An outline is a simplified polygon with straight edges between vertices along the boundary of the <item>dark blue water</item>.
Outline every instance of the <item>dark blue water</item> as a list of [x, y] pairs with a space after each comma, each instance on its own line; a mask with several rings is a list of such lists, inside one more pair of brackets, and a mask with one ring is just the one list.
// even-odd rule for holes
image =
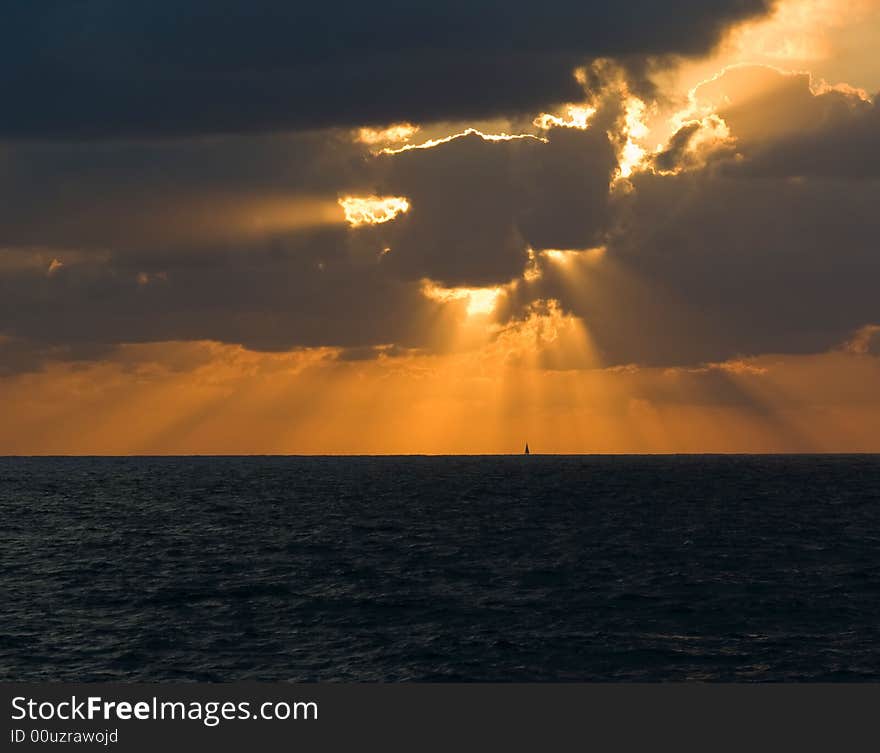
[[0, 680], [475, 680], [880, 680], [880, 456], [533, 457], [0, 459]]

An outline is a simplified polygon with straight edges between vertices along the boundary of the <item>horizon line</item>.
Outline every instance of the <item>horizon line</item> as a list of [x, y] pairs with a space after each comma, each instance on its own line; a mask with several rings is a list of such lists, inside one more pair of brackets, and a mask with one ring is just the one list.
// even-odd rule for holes
[[425, 452], [403, 453], [125, 453], [121, 454], [105, 453], [37, 453], [0, 454], [0, 459], [48, 459], [105, 458], [110, 459], [133, 458], [395, 458], [446, 457], [550, 457], [704, 457], [708, 456], [725, 457], [820, 456], [880, 456], [880, 450], [858, 450], [854, 451], [783, 451], [761, 452], [734, 451], [677, 452], [545, 452], [531, 451], [528, 456], [524, 452], [472, 453], [431, 453]]

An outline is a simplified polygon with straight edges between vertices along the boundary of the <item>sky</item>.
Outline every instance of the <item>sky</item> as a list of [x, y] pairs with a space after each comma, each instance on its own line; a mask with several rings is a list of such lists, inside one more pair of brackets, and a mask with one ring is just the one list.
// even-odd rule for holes
[[304, 4], [234, 0], [42, 0], [5, 9], [0, 37], [2, 115], [0, 133], [0, 454], [152, 454], [477, 453], [540, 452], [880, 452], [880, 57], [880, 0], [493, 1]]

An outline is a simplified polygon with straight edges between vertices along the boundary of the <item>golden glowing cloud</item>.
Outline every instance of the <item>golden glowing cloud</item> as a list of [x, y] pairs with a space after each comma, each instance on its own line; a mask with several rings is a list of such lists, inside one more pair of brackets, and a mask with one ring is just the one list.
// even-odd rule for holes
[[836, 53], [830, 33], [839, 28], [862, 23], [878, 11], [878, 3], [874, 0], [780, 0], [769, 17], [745, 23], [733, 29], [726, 40], [725, 52], [741, 59], [767, 58], [785, 62], [806, 63], [827, 60]]
[[589, 121], [596, 112], [596, 108], [586, 105], [567, 104], [564, 109], [565, 114], [561, 116], [545, 113], [541, 114], [533, 120], [533, 125], [544, 130], [554, 127], [563, 127], [581, 129], [585, 129], [589, 127]]
[[576, 287], [582, 282], [581, 275], [585, 268], [599, 264], [606, 257], [606, 247], [601, 246], [584, 249], [543, 249], [536, 252], [533, 248], [528, 248], [528, 256], [521, 279], [527, 283], [535, 282], [543, 277], [544, 273], [541, 260], [551, 263], [564, 270], [568, 276], [568, 282]]
[[460, 138], [472, 135], [476, 135], [485, 141], [493, 142], [517, 140], [534, 140], [547, 144], [547, 139], [531, 134], [509, 134], [505, 133], [487, 134], [475, 128], [468, 128], [464, 131], [440, 138], [430, 139], [418, 144], [407, 144], [397, 148], [384, 148], [380, 153], [392, 155], [415, 149], [426, 149], [433, 148]]
[[[655, 169], [650, 154], [664, 151], [670, 137], [685, 125], [700, 124], [684, 151], [686, 167], [656, 171], [668, 173], [702, 166], [715, 150], [731, 150], [742, 133], [732, 133], [716, 110], [762, 96], [761, 86], [774, 86], [773, 76], [724, 76], [743, 66], [762, 66], [777, 73], [809, 75], [813, 92], [819, 94], [832, 88], [865, 98], [880, 87], [880, 55], [876, 55], [876, 41], [880, 36], [880, 2], [876, 0], [777, 0], [770, 13], [731, 27], [713, 52], [707, 58], [683, 60], [679, 66], [658, 69], [651, 76], [663, 96], [645, 109], [631, 102], [627, 109], [624, 141], [619, 138], [620, 179], [638, 170]], [[781, 126], [764, 117], [754, 124], [754, 132], [778, 130]], [[723, 79], [723, 88], [714, 84]], [[625, 81], [620, 89], [625, 93]]]
[[625, 140], [621, 148], [619, 158], [618, 177], [626, 179], [644, 162], [647, 152], [644, 146], [637, 142], [648, 135], [649, 130], [644, 121], [647, 105], [640, 98], [631, 95], [625, 101], [623, 133]]
[[479, 288], [458, 287], [446, 288], [438, 285], [427, 279], [422, 286], [422, 293], [428, 298], [437, 302], [446, 303], [456, 301], [462, 301], [466, 303], [466, 313], [469, 317], [480, 316], [487, 316], [493, 312], [503, 288], [499, 286]]
[[533, 282], [541, 279], [542, 275], [541, 269], [534, 249], [529, 248], [527, 252], [527, 260], [523, 275], [523, 279], [527, 282]]
[[383, 197], [372, 195], [364, 197], [347, 196], [339, 199], [338, 203], [342, 208], [347, 222], [353, 227], [369, 224], [381, 224], [395, 219], [399, 214], [408, 212], [410, 208], [410, 202], [404, 197], [387, 196]]
[[408, 123], [396, 123], [380, 129], [368, 128], [369, 127], [360, 128], [356, 133], [356, 141], [373, 146], [383, 144], [390, 144], [404, 142], [408, 141], [415, 133], [419, 131], [419, 126]]
[[[622, 114], [607, 132], [608, 137], [615, 149], [618, 165], [612, 180], [612, 187], [619, 186], [637, 170], [649, 166], [648, 151], [644, 142], [652, 131], [647, 120], [659, 110], [656, 102], [648, 103], [632, 92], [626, 69], [611, 59], [597, 59], [590, 67], [598, 79], [605, 82], [592, 96], [597, 98], [597, 106], [621, 107]], [[537, 127], [563, 126], [581, 128], [589, 127], [590, 120], [599, 108], [589, 105], [568, 105], [568, 119], [546, 114], [539, 115], [532, 123]], [[576, 73], [576, 78], [583, 86], [588, 87], [586, 69], [579, 69]]]
[[843, 82], [853, 91], [862, 94], [880, 89], [880, 55], [876, 55], [876, 41], [880, 36], [880, 3], [876, 0], [779, 0], [770, 14], [733, 27], [712, 55], [704, 59], [688, 61], [677, 69], [660, 75], [657, 83], [668, 93], [693, 91], [699, 85], [715, 78], [726, 69], [739, 64], [772, 66], [785, 71], [810, 72], [818, 92], [827, 81], [837, 86]]
[[843, 349], [848, 352], [863, 355], [869, 353], [872, 343], [880, 344], [880, 325], [872, 324], [864, 326], [857, 331], [851, 340], [844, 344]]
[[605, 246], [586, 249], [545, 249], [540, 252], [540, 255], [558, 264], [565, 265], [577, 260], [584, 261], [591, 263], [596, 263], [602, 260], [607, 252]]

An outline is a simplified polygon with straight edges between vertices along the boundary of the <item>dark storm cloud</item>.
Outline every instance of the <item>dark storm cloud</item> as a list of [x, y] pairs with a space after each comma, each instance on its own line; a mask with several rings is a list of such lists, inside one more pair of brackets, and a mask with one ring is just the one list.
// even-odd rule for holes
[[730, 68], [714, 79], [699, 86], [695, 93], [697, 103], [713, 105], [742, 145], [767, 144], [775, 140], [799, 134], [814, 133], [830, 128], [848, 127], [852, 119], [859, 117], [870, 105], [853, 92], [830, 89], [815, 90], [809, 73], [787, 73], [768, 66], [740, 65]]
[[[435, 147], [371, 158], [340, 131], [139, 144], [16, 144], [4, 152], [0, 171], [0, 369], [31, 369], [50, 358], [95, 358], [117, 343], [211, 339], [269, 351], [315, 345], [340, 347], [346, 360], [395, 355], [409, 349], [443, 351], [461, 308], [428, 300], [421, 292], [422, 277], [447, 285], [499, 285], [522, 275], [529, 249], [608, 247], [604, 257], [576, 256], [565, 265], [538, 256], [544, 277], [519, 284], [505, 303], [502, 319], [525, 317], [534, 300], [552, 298], [581, 319], [604, 364], [692, 365], [763, 353], [818, 352], [841, 346], [867, 325], [880, 323], [879, 279], [880, 183], [869, 154], [866, 168], [856, 158], [877, 141], [876, 107], [846, 92], [813, 93], [804, 77], [781, 77], [762, 68], [726, 81], [724, 116], [736, 141], [737, 158], [726, 148], [718, 159], [675, 175], [635, 174], [631, 192], [608, 189], [615, 165], [613, 131], [620, 106], [596, 114], [590, 130], [551, 129], [546, 144], [532, 139], [488, 142], [472, 134]], [[235, 205], [217, 197], [324, 197], [331, 203], [343, 191], [407, 196], [412, 208], [392, 222], [372, 227], [283, 227], [256, 237], [227, 220]], [[695, 130], [673, 139], [664, 153], [670, 169], [681, 166]], [[772, 104], [774, 118], [762, 134], [760, 114]], [[873, 333], [860, 352], [877, 352]]]
[[590, 247], [600, 238], [607, 218], [609, 182], [616, 164], [613, 148], [604, 130], [555, 128], [547, 133], [548, 144], [530, 138], [490, 142], [476, 135], [462, 136], [440, 147], [414, 150], [383, 158], [388, 163], [381, 189], [410, 198], [412, 212], [379, 231], [392, 248], [387, 261], [392, 272], [413, 279], [427, 277], [447, 285], [475, 286], [504, 284], [521, 275], [527, 260], [528, 248]]
[[[604, 363], [656, 365], [698, 364], [763, 353], [815, 353], [838, 347], [864, 326], [880, 322], [878, 238], [880, 234], [880, 174], [876, 156], [880, 151], [880, 123], [876, 106], [853, 92], [833, 90], [813, 91], [807, 74], [784, 74], [770, 68], [742, 66], [730, 70], [698, 91], [700, 101], [716, 101], [733, 137], [703, 169], [688, 169], [678, 175], [636, 174], [631, 194], [618, 194], [611, 207], [606, 259], [600, 264], [576, 258], [565, 268], [543, 259], [543, 278], [524, 287], [513, 296], [507, 314], [515, 316], [535, 297], [558, 298], [566, 309], [583, 318]], [[655, 169], [692, 168], [693, 155], [686, 150], [701, 126], [686, 124], [653, 159]]]
[[0, 337], [0, 377], [26, 372], [37, 371], [50, 361], [62, 361], [70, 363], [87, 363], [107, 357], [114, 349], [112, 344], [104, 343], [80, 343], [61, 345], [50, 345], [41, 341], [16, 338]]
[[516, 316], [535, 297], [559, 299], [565, 309], [582, 318], [604, 364], [674, 365], [706, 363], [763, 353], [817, 353], [837, 348], [865, 325], [880, 322], [880, 298], [877, 294], [880, 265], [877, 242], [880, 232], [880, 180], [844, 180], [839, 177], [752, 176], [747, 160], [731, 171], [722, 166], [668, 176], [641, 174], [633, 178], [634, 192], [616, 200], [615, 223], [607, 238], [607, 256], [598, 264], [586, 257], [570, 260], [566, 267], [542, 259], [543, 278], [522, 287], [514, 296], [508, 315]]
[[[767, 97], [788, 98], [789, 106], [778, 113], [779, 132], [746, 141], [742, 147], [750, 158], [736, 166], [740, 170], [757, 177], [801, 177], [851, 179], [880, 178], [880, 112], [876, 97], [869, 103], [853, 92], [830, 90], [817, 94], [811, 93], [807, 76], [778, 76], [778, 83], [760, 103], [751, 106], [765, 108]], [[737, 127], [738, 109], [727, 114], [732, 129]]]
[[450, 0], [440, 3], [389, 0], [379, 3], [345, 0], [329, 3], [228, 0], [37, 0], [6, 5], [0, 30], [0, 62], [5, 72], [0, 88], [4, 108], [0, 138], [151, 136], [307, 128], [409, 119], [430, 120], [486, 116], [530, 109], [579, 96], [571, 69], [598, 56], [641, 58], [651, 55], [699, 53], [711, 46], [728, 23], [765, 11], [770, 0], [631, 0], [627, 2], [551, 0], [536, 4], [522, 0]]
[[[270, 351], [305, 346], [345, 347], [344, 358], [395, 355], [400, 348], [444, 349], [457, 309], [429, 300], [421, 292], [423, 278], [450, 285], [501, 285], [522, 274], [528, 246], [570, 242], [588, 246], [601, 232], [607, 211], [609, 178], [616, 162], [605, 131], [552, 129], [545, 144], [534, 139], [488, 142], [475, 135], [460, 138], [438, 147], [367, 160], [363, 150], [336, 135], [240, 138], [192, 144], [23, 146], [8, 156], [4, 184], [11, 202], [0, 209], [6, 248], [0, 256], [0, 332], [19, 343], [5, 357], [29, 368], [41, 358], [90, 351], [100, 344], [188, 339], [212, 339]], [[239, 186], [242, 202], [252, 195], [306, 196], [334, 185], [365, 193], [376, 191], [408, 196], [412, 211], [385, 225], [350, 228], [340, 221], [323, 229], [283, 228], [256, 238], [228, 219], [236, 204], [221, 202], [225, 190]]]
[[50, 273], [30, 266], [4, 270], [0, 276], [0, 317], [7, 347], [2, 355], [23, 367], [31, 367], [35, 356], [65, 356], [91, 351], [103, 344], [212, 339], [263, 351], [318, 346], [356, 347], [395, 343], [404, 347], [437, 346], [448, 326], [451, 313], [423, 296], [418, 285], [404, 283], [384, 273], [374, 253], [352, 241], [344, 228], [311, 233], [242, 252], [225, 251], [198, 257], [199, 263], [187, 256], [173, 266], [150, 267], [147, 260], [126, 255], [90, 260], [87, 256]]
[[[807, 133], [794, 135], [770, 147], [761, 149], [748, 164], [739, 167], [758, 177], [788, 176], [795, 177], [806, 176], [845, 179], [880, 179], [880, 113], [875, 100], [874, 104], [865, 106], [858, 117], [853, 117], [845, 128], [835, 123]], [[862, 190], [854, 186], [853, 191]]]
[[880, 320], [880, 305], [875, 282], [880, 276], [880, 260], [876, 252], [876, 239], [880, 226], [875, 209], [880, 199], [880, 184], [855, 193], [849, 184], [829, 181], [750, 180], [687, 174], [673, 178], [644, 177], [637, 182], [631, 221], [611, 244], [620, 267], [641, 278], [658, 299], [652, 307], [648, 298], [636, 332], [626, 339], [615, 334], [616, 322], [605, 337], [605, 351], [617, 354], [612, 360], [663, 363], [697, 363], [759, 353], [819, 352], [835, 347], [861, 325]]
[[[880, 176], [880, 111], [875, 100], [868, 101], [855, 91], [822, 87], [817, 90], [808, 73], [786, 73], [770, 67], [745, 65], [732, 67], [715, 79], [700, 86], [695, 93], [699, 104], [716, 106], [718, 115], [725, 121], [736, 140], [736, 150], [744, 159], [728, 163], [726, 168], [729, 172], [764, 177], [792, 177], [863, 178]], [[684, 125], [669, 142], [665, 151], [655, 157], [654, 165], [662, 171], [687, 166], [689, 142], [700, 132], [700, 123], [692, 122]]]
[[879, 357], [880, 357], [880, 327], [878, 327], [872, 331], [867, 339], [865, 346], [864, 353]]
[[62, 248], [87, 247], [173, 255], [187, 247], [241, 245], [243, 224], [249, 216], [266, 216], [267, 208], [278, 218], [287, 200], [294, 206], [299, 199], [322, 197], [333, 204], [339, 192], [357, 191], [373, 180], [362, 147], [352, 143], [348, 132], [329, 131], [309, 133], [241, 136], [153, 143], [18, 143], [0, 152], [0, 246], [56, 246]]
[[691, 142], [701, 127], [700, 122], [693, 122], [684, 125], [675, 132], [663, 150], [654, 156], [653, 161], [654, 168], [661, 172], [672, 171], [681, 166], [686, 165], [687, 161], [687, 150]]

